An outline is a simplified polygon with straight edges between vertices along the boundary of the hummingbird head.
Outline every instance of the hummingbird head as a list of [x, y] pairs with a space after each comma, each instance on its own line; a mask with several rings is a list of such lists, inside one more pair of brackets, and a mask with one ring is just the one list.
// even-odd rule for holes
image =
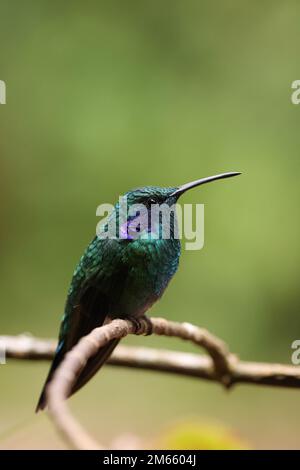
[[137, 188], [126, 193], [125, 196], [127, 199], [128, 206], [132, 206], [134, 204], [143, 204], [146, 208], [151, 208], [151, 205], [158, 204], [166, 204], [171, 205], [175, 203], [178, 198], [172, 195], [175, 193], [178, 188], [176, 187], [165, 187], [149, 186]]
[[196, 180], [177, 187], [166, 187], [148, 186], [140, 188], [130, 191], [125, 194], [129, 206], [135, 204], [143, 204], [147, 207], [151, 207], [152, 204], [167, 204], [170, 206], [177, 202], [178, 198], [187, 191], [193, 188], [216, 180], [223, 179], [239, 175], [242, 174], [239, 172], [228, 172]]
[[[116, 213], [118, 220], [122, 219], [124, 221], [120, 223], [122, 237], [128, 240], [145, 238], [148, 239], [150, 235], [161, 231], [162, 226], [161, 218], [153, 218], [153, 207], [160, 208], [168, 206], [172, 208], [182, 194], [193, 188], [209, 182], [234, 176], [239, 175], [239, 172], [228, 172], [196, 180], [177, 187], [166, 187], [148, 186], [135, 189], [128, 192], [124, 195], [120, 203], [116, 204]], [[172, 213], [169, 220], [173, 223], [177, 216]], [[126, 199], [125, 209], [123, 203]]]

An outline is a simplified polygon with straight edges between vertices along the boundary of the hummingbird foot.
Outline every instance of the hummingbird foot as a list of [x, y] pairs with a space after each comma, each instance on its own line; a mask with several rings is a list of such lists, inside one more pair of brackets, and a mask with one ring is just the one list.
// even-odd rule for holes
[[135, 333], [137, 334], [141, 331], [143, 331], [145, 336], [151, 335], [153, 331], [153, 327], [150, 318], [144, 315], [138, 318], [131, 316], [125, 318], [132, 322], [135, 328]]
[[148, 316], [144, 315], [143, 315], [140, 320], [142, 322], [144, 322], [145, 327], [145, 331], [144, 335], [147, 336], [152, 334], [153, 332], [153, 326], [151, 320]]

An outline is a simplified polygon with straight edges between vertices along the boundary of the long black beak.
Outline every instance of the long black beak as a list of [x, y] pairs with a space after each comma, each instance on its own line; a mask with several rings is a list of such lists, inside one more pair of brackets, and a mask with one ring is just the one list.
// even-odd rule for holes
[[228, 173], [224, 173], [204, 178], [188, 183], [185, 184], [176, 189], [172, 195], [176, 195], [178, 197], [188, 190], [203, 184], [209, 183], [209, 182], [221, 179], [223, 179], [239, 175], [242, 174], [239, 172], [226, 172]]

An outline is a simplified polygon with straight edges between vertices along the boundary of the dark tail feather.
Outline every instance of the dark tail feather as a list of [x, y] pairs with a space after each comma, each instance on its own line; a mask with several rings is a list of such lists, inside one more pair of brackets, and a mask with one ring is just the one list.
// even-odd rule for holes
[[[91, 357], [88, 361], [85, 367], [78, 377], [72, 390], [70, 396], [74, 394], [77, 391], [91, 379], [93, 375], [97, 372], [106, 361], [109, 357], [121, 339], [113, 339], [97, 352], [95, 356]], [[35, 411], [43, 410], [47, 406], [46, 397], [46, 388], [48, 384], [52, 378], [55, 370], [59, 364], [62, 360], [64, 354], [62, 351], [57, 353], [54, 359], [41, 394]]]
[[64, 355], [64, 353], [62, 349], [57, 351], [48, 374], [44, 385], [37, 405], [35, 410], [36, 414], [39, 410], [43, 410], [46, 406], [46, 388], [52, 377], [56, 369], [62, 360]]
[[[80, 298], [80, 303], [75, 305], [71, 304], [66, 306], [65, 313], [59, 336], [59, 345], [39, 400], [36, 410], [44, 409], [46, 405], [46, 388], [53, 376], [55, 370], [64, 358], [65, 354], [73, 348], [83, 336], [88, 335], [94, 328], [99, 327], [103, 324], [106, 318], [106, 312], [109, 311], [109, 299], [104, 295], [95, 287], [91, 285]], [[119, 340], [112, 340], [92, 357], [87, 363], [84, 369], [78, 378], [71, 393], [72, 394], [86, 383], [97, 371], [109, 356], [117, 344]]]
[[93, 376], [102, 366], [107, 360], [110, 356], [115, 348], [119, 344], [120, 339], [113, 339], [98, 351], [95, 356], [91, 357], [88, 361], [85, 367], [79, 376], [72, 390], [71, 395], [77, 391], [89, 381]]

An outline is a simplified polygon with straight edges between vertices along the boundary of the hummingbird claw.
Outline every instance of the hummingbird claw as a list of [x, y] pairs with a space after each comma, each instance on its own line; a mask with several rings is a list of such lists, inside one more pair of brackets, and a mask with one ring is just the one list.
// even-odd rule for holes
[[145, 315], [140, 318], [141, 323], [144, 322], [145, 326], [145, 331], [144, 335], [147, 336], [152, 334], [153, 332], [153, 326], [150, 318]]
[[130, 321], [134, 326], [134, 333], [137, 334], [141, 328], [141, 326], [140, 322], [136, 317], [132, 316], [127, 316], [126, 319]]
[[147, 336], [152, 334], [153, 330], [153, 328], [151, 320], [147, 316], [143, 316], [138, 318], [131, 316], [129, 316], [125, 318], [132, 322], [134, 326], [135, 330], [135, 334], [137, 334], [141, 331], [145, 331], [144, 335]]

